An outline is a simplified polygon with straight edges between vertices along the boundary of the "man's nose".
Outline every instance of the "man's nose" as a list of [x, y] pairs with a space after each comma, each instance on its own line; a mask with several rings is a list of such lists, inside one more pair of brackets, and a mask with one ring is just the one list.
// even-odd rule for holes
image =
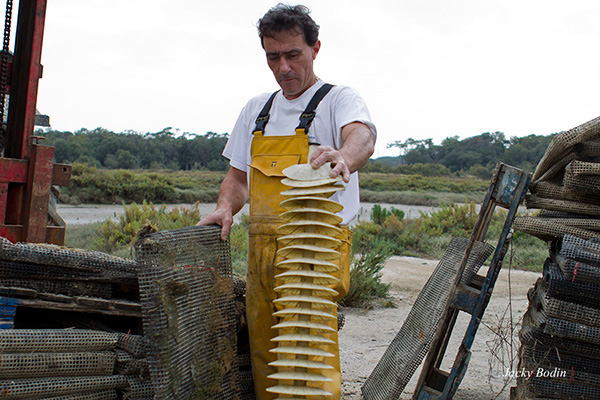
[[280, 72], [286, 73], [290, 71], [291, 69], [289, 62], [284, 58], [282, 57], [280, 61], [280, 63], [279, 68]]

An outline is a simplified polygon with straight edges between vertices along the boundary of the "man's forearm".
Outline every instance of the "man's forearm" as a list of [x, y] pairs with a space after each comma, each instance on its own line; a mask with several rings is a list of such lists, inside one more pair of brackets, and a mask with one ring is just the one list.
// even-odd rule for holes
[[227, 209], [231, 210], [231, 214], [234, 215], [242, 209], [248, 197], [248, 192], [246, 172], [231, 167], [228, 173], [224, 179], [221, 186], [217, 202], [217, 209]]
[[365, 165], [373, 153], [374, 151], [374, 140], [373, 135], [368, 127], [361, 123], [353, 123], [343, 128], [342, 135], [344, 143], [339, 151], [343, 158], [346, 165], [351, 173], [356, 171]]
[[366, 164], [374, 150], [375, 139], [370, 129], [364, 123], [356, 122], [343, 127], [341, 132], [343, 143], [342, 147], [338, 151], [330, 146], [319, 146], [313, 151], [310, 162], [313, 168], [318, 168], [326, 162], [331, 162], [333, 167], [330, 176], [333, 178], [341, 176], [345, 182], [349, 182], [350, 178], [350, 174], [356, 171]]

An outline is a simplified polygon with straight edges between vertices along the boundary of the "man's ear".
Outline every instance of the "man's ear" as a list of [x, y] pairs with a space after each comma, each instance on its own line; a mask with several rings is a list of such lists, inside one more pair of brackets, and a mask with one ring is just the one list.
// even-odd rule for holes
[[316, 57], [320, 49], [321, 45], [321, 43], [319, 39], [315, 44], [312, 49], [312, 56], [313, 60], [317, 58]]

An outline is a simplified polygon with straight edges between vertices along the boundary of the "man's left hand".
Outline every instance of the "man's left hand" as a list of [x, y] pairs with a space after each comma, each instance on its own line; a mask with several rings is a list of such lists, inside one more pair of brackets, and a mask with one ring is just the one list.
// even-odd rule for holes
[[318, 146], [313, 153], [310, 162], [312, 168], [316, 169], [328, 162], [332, 162], [332, 167], [330, 175], [333, 178], [341, 176], [344, 182], [348, 183], [350, 179], [350, 171], [339, 151], [329, 146]]

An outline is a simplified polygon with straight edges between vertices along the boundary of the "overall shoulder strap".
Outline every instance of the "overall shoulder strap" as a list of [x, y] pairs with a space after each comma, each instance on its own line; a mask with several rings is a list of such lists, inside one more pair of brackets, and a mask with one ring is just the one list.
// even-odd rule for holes
[[263, 133], [266, 126], [270, 116], [269, 112], [271, 108], [273, 102], [276, 95], [279, 91], [275, 91], [269, 98], [265, 104], [263, 108], [259, 114], [255, 122], [255, 127], [252, 134], [259, 132]]
[[321, 101], [328, 93], [334, 85], [329, 84], [325, 84], [320, 88], [319, 88], [300, 117], [300, 122], [296, 130], [303, 129], [305, 133], [308, 133], [308, 130], [312, 123], [316, 114], [315, 111], [317, 107]]

